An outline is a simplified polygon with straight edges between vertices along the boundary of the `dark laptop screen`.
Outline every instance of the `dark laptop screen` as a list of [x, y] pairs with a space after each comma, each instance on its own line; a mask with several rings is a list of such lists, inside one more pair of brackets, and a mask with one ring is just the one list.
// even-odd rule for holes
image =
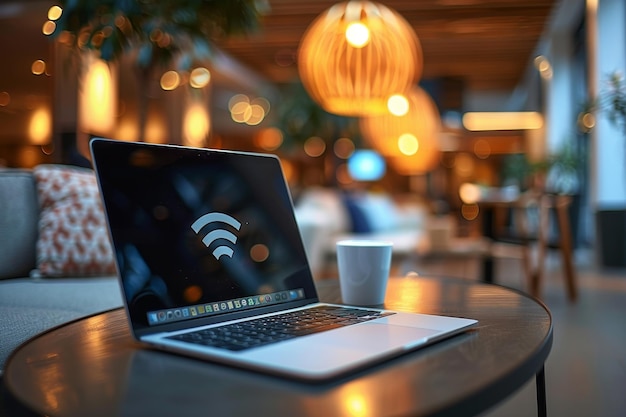
[[200, 317], [212, 318], [223, 314], [315, 298], [315, 290], [293, 213], [292, 205], [278, 159], [274, 156], [100, 140], [93, 140], [92, 150], [106, 209], [126, 301], [135, 329], [158, 324], [169, 324]]

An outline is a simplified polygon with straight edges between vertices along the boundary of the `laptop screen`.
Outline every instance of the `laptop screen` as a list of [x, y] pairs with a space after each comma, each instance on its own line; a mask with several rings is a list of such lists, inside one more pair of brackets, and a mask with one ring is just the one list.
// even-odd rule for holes
[[135, 330], [165, 324], [173, 324], [196, 318], [216, 318], [226, 313], [244, 312], [317, 297], [294, 215], [291, 201], [278, 158], [268, 155], [132, 143], [96, 139], [91, 143], [92, 151], [105, 206], [127, 307]]

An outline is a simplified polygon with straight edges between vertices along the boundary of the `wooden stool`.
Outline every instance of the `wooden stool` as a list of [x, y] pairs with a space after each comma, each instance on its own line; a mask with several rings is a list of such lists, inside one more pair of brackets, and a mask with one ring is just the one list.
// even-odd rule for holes
[[531, 276], [531, 280], [530, 287], [532, 295], [538, 297], [540, 293], [540, 288], [548, 245], [549, 245], [548, 238], [550, 209], [554, 209], [557, 221], [559, 237], [558, 247], [561, 251], [561, 255], [564, 271], [564, 276], [566, 288], [569, 300], [573, 302], [577, 300], [578, 295], [574, 264], [572, 254], [573, 248], [568, 209], [571, 203], [571, 197], [562, 195], [541, 195], [539, 203], [539, 219], [540, 217], [538, 232], [538, 263], [537, 268]]

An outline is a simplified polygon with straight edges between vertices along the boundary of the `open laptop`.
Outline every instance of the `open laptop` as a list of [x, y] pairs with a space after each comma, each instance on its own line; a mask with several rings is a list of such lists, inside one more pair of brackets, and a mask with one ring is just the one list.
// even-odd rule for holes
[[393, 357], [463, 331], [478, 323], [473, 319], [417, 314], [324, 304], [319, 302], [294, 214], [292, 202], [279, 160], [273, 155], [127, 142], [96, 138], [89, 143], [103, 200], [131, 330], [136, 339], [157, 348], [237, 366], [307, 380], [327, 379]]

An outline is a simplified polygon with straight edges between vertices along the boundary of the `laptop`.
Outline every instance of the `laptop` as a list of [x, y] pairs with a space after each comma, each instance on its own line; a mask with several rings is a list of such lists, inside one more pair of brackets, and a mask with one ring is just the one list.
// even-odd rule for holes
[[305, 380], [329, 379], [360, 369], [464, 331], [478, 323], [474, 319], [408, 313], [390, 310], [327, 304], [319, 301], [298, 228], [288, 187], [277, 155], [117, 141], [95, 137], [89, 144], [103, 201], [131, 332], [136, 339], [155, 348], [267, 373]]

